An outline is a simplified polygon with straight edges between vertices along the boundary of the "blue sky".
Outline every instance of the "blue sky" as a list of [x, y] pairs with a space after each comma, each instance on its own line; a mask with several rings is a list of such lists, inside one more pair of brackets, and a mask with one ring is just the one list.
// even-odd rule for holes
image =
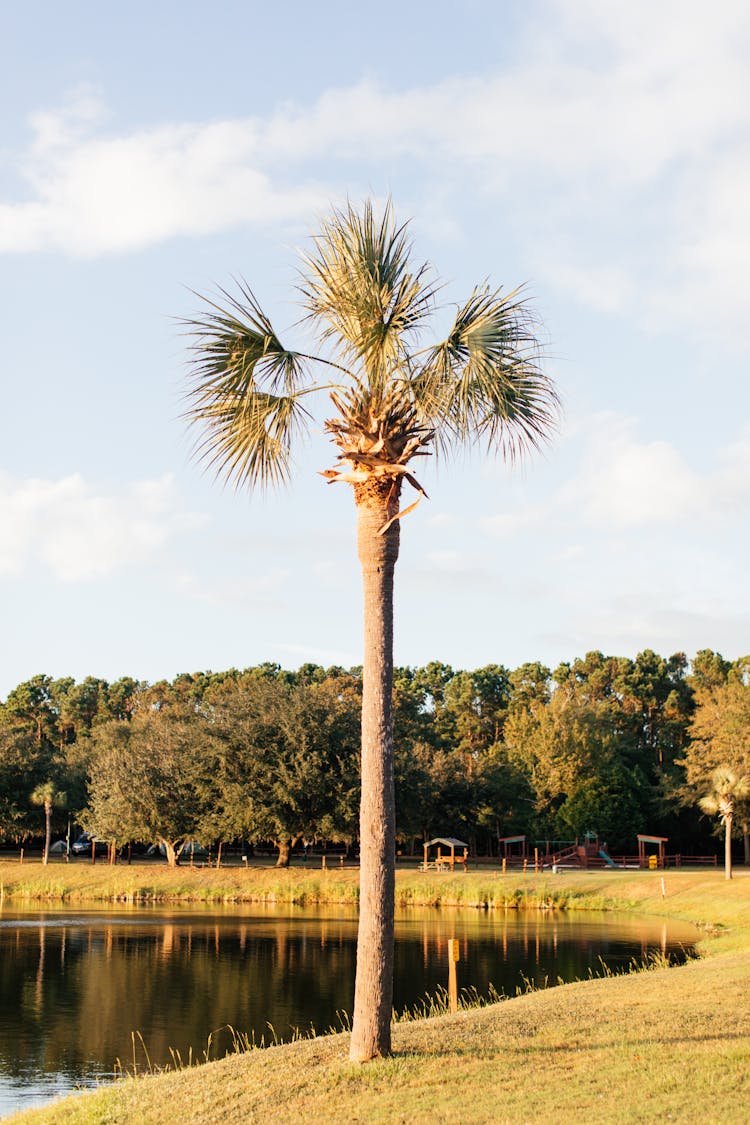
[[595, 648], [629, 656], [649, 646], [665, 654], [711, 647], [732, 658], [748, 652], [747, 566], [750, 447], [746, 273], [750, 240], [750, 15], [744, 3], [564, 1], [379, 4], [377, 12], [344, 2], [255, 4], [31, 2], [5, 10], [0, 95], [0, 280], [3, 297], [3, 409], [0, 415], [0, 594], [3, 610], [0, 697], [31, 674], [157, 677], [264, 662], [360, 662], [360, 598], [351, 494], [317, 475], [334, 457], [320, 430], [299, 450], [295, 483], [280, 494], [253, 497], [218, 486], [195, 466], [181, 421], [186, 349], [175, 320], [195, 310], [194, 296], [244, 275], [286, 339], [302, 344], [293, 298], [297, 255], [331, 203], [392, 195], [400, 219], [411, 219], [416, 252], [446, 279], [445, 302], [460, 301], [485, 277], [510, 288], [525, 282], [544, 324], [548, 366], [566, 406], [560, 432], [547, 450], [516, 469], [474, 455], [421, 472], [430, 499], [404, 521], [397, 577], [396, 660], [405, 665], [440, 659], [459, 668], [540, 659], [552, 665]]

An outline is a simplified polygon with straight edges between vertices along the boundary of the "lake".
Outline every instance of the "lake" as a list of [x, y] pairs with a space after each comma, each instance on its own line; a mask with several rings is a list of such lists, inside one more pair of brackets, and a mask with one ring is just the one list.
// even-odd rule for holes
[[[134, 1058], [140, 1070], [146, 1062], [144, 1046], [153, 1065], [168, 1063], [171, 1051], [202, 1057], [212, 1034], [212, 1058], [232, 1045], [227, 1025], [261, 1039], [291, 1039], [295, 1029], [340, 1027], [338, 1013], [352, 1010], [356, 941], [356, 911], [341, 907], [164, 908], [139, 906], [106, 910], [0, 910], [0, 1116], [43, 1102], [53, 1096], [113, 1075], [117, 1060], [132, 1070]], [[601, 972], [602, 962], [616, 971], [657, 952], [682, 960], [700, 935], [694, 926], [628, 915], [409, 908], [397, 913], [394, 1004], [400, 1011], [447, 984], [447, 941], [460, 940], [459, 986], [487, 993], [490, 985], [510, 995], [527, 985], [572, 980]]]

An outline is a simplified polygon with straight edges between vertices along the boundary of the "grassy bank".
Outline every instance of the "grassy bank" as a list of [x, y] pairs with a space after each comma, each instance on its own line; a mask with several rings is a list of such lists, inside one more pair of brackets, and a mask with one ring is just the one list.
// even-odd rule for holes
[[[689, 919], [707, 927], [702, 959], [680, 967], [573, 984], [518, 997], [493, 1006], [394, 1027], [395, 1057], [357, 1068], [347, 1062], [345, 1034], [230, 1057], [202, 1068], [123, 1082], [12, 1118], [24, 1123], [117, 1123], [312, 1122], [576, 1122], [628, 1123], [657, 1120], [745, 1123], [750, 1093], [750, 875], [741, 870], [730, 884], [717, 872], [668, 871], [662, 888], [660, 872], [566, 873], [560, 876], [503, 876], [485, 872], [424, 877], [400, 872], [397, 890], [402, 901], [500, 907], [505, 901], [518, 906], [628, 909]], [[356, 872], [305, 873], [293, 871], [201, 871], [200, 900], [250, 901], [286, 891], [288, 901], [353, 901]], [[63, 889], [72, 901], [107, 901], [105, 878], [119, 879], [120, 871], [72, 870]], [[177, 897], [181, 886], [198, 895], [186, 872], [140, 871], [121, 869], [132, 880], [150, 877], [149, 893]], [[37, 871], [26, 871], [9, 896], [8, 870], [0, 868], [7, 903], [30, 901], [43, 885]]]
[[[75, 904], [158, 903], [181, 903], [225, 904], [236, 903], [343, 904], [356, 905], [358, 898], [358, 868], [352, 867], [321, 870], [319, 866], [295, 866], [284, 870], [262, 865], [222, 868], [181, 866], [172, 870], [163, 864], [109, 865], [105, 863], [57, 863], [53, 864], [0, 862], [0, 899], [8, 904], [63, 903]], [[499, 869], [483, 868], [467, 872], [420, 874], [414, 866], [397, 870], [396, 895], [400, 906], [456, 906], [478, 908], [636, 909], [663, 912], [663, 889], [672, 909], [676, 904], [675, 894], [684, 895], [689, 887], [724, 881], [714, 871], [709, 874], [672, 869], [666, 872], [614, 871], [512, 874], [502, 875]]]

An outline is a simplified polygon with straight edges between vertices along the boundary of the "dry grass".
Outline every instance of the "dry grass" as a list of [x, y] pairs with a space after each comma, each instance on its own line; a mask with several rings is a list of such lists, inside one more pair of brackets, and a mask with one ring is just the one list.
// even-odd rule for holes
[[[604, 873], [561, 876], [554, 893], [569, 895], [569, 905], [581, 906], [590, 901], [679, 916], [709, 925], [722, 935], [704, 942], [705, 958], [675, 969], [659, 969], [628, 976], [582, 982], [526, 995], [487, 1008], [394, 1026], [395, 1057], [356, 1068], [346, 1060], [346, 1036], [334, 1036], [238, 1055], [200, 1068], [143, 1079], [128, 1079], [108, 1088], [13, 1117], [13, 1122], [127, 1125], [226, 1123], [360, 1122], [454, 1122], [625, 1123], [659, 1121], [744, 1123], [750, 1100], [750, 876], [743, 871], [728, 885], [719, 872], [680, 872], [665, 875], [666, 897], [662, 898], [660, 873]], [[529, 892], [541, 903], [541, 889], [534, 880], [506, 877], [506, 892]], [[444, 877], [445, 897], [457, 894], [454, 884], [475, 875]]]

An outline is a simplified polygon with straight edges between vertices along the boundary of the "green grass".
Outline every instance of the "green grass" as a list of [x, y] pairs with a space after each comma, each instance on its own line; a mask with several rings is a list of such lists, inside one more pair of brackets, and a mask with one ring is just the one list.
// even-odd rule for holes
[[[402, 1021], [394, 1024], [394, 1057], [358, 1067], [347, 1062], [347, 1034], [332, 1035], [232, 1056], [207, 1065], [145, 1078], [130, 1078], [91, 1094], [79, 1095], [12, 1118], [12, 1122], [82, 1125], [202, 1123], [391, 1122], [529, 1122], [560, 1125], [662, 1121], [744, 1123], [748, 1118], [750, 1076], [750, 874], [740, 869], [728, 884], [720, 871], [701, 872], [666, 871], [662, 896], [661, 873], [637, 872], [566, 873], [561, 876], [497, 876], [486, 872], [428, 877], [399, 873], [398, 894], [403, 901], [548, 908], [551, 901], [567, 909], [627, 909], [695, 921], [706, 927], [701, 959], [680, 966], [570, 984], [431, 1019]], [[354, 873], [303, 876], [295, 869], [289, 873], [239, 872], [225, 884], [226, 872], [205, 872], [213, 893], [240, 888], [240, 874], [261, 894], [272, 886], [308, 901], [327, 890], [352, 901]], [[152, 890], [161, 894], [180, 885], [150, 871]], [[85, 887], [77, 881], [74, 892], [82, 896]], [[7, 870], [0, 867], [0, 878], [7, 884]]]

